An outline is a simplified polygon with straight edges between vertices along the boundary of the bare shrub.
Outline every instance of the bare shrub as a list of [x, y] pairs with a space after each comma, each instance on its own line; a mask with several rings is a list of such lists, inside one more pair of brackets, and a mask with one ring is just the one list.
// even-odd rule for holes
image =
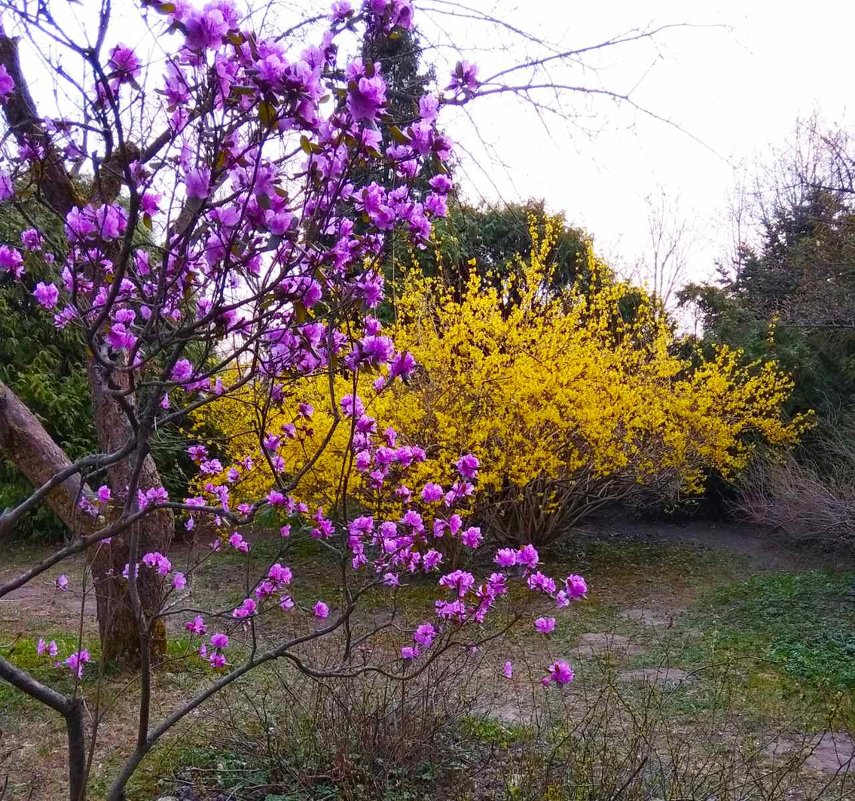
[[[745, 521], [781, 532], [794, 542], [815, 544], [828, 549], [852, 548], [855, 543], [855, 484], [845, 464], [823, 472], [814, 461], [797, 459], [791, 455], [773, 460], [768, 458], [757, 460], [748, 471], [734, 505], [735, 514]], [[832, 444], [838, 451], [842, 448], [846, 450], [846, 454], [855, 464], [855, 444], [846, 444], [838, 440]]]
[[530, 543], [538, 547], [550, 546], [592, 515], [606, 507], [638, 495], [641, 488], [639, 484], [629, 476], [596, 476], [593, 471], [581, 471], [571, 477], [553, 480], [541, 477], [532, 481], [523, 488], [511, 487], [498, 491], [484, 492], [478, 502], [476, 516], [483, 526], [498, 543], [518, 547]]
[[[745, 714], [744, 697], [730, 672], [742, 673], [745, 663], [723, 668], [721, 664], [697, 667], [684, 685], [664, 687], [652, 682], [626, 682], [612, 656], [604, 655], [585, 669], [589, 680], [564, 693], [546, 691], [523, 676], [510, 683], [497, 679], [490, 653], [439, 662], [407, 684], [374, 674], [347, 681], [313, 681], [281, 667], [272, 668], [259, 683], [225, 694], [206, 762], [176, 769], [177, 795], [183, 799], [258, 801], [262, 799], [372, 801], [650, 801], [657, 798], [690, 801], [771, 801], [794, 797], [804, 801], [842, 801], [853, 796], [853, 780], [847, 763], [834, 773], [812, 772], [810, 758], [817, 748], [817, 735], [792, 730], [786, 722], [780, 730], [760, 727]], [[667, 641], [661, 643], [663, 666], [681, 658]]]
[[[218, 715], [223, 724], [210, 744], [211, 759], [205, 764], [180, 768], [176, 773], [179, 793], [196, 798], [217, 787], [231, 791], [230, 799], [256, 799], [284, 793], [289, 800], [318, 799], [459, 798], [472, 789], [476, 772], [471, 755], [462, 750], [458, 735], [461, 722], [477, 710], [478, 676], [469, 657], [461, 656], [436, 661], [427, 670], [407, 682], [372, 673], [347, 680], [326, 679], [314, 681], [280, 665], [265, 673], [263, 684], [227, 694]], [[253, 787], [247, 786], [247, 776], [253, 777]], [[230, 766], [224, 778], [222, 766]]]

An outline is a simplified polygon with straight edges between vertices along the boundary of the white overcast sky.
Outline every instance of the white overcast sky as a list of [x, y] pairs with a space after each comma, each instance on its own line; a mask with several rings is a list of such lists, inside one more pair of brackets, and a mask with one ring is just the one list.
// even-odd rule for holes
[[[603, 0], [588, 2], [553, 0], [455, 0], [537, 34], [563, 50], [594, 44], [632, 29], [684, 23], [690, 27], [667, 30], [653, 41], [604, 50], [594, 62], [596, 72], [554, 72], [553, 78], [632, 94], [637, 103], [678, 126], [674, 127], [608, 100], [595, 100], [577, 95], [565, 98], [566, 120], [553, 120], [548, 131], [532, 110], [510, 97], [485, 98], [445, 116], [447, 129], [461, 143], [465, 170], [458, 181], [468, 198], [496, 203], [539, 197], [593, 234], [597, 249], [619, 267], [629, 267], [644, 255], [648, 229], [646, 197], [664, 192], [675, 214], [687, 221], [694, 234], [688, 261], [690, 278], [711, 277], [716, 256], [722, 255], [731, 239], [725, 217], [729, 194], [741, 170], [787, 139], [798, 117], [819, 114], [828, 124], [852, 124], [855, 119], [855, 0], [775, 0]], [[429, 60], [455, 61], [457, 47], [478, 64], [484, 77], [525, 57], [520, 45], [485, 25], [449, 15], [449, 0], [414, 0], [417, 24], [425, 40], [441, 45], [426, 55]], [[116, 0], [112, 37], [145, 49], [153, 41], [139, 21], [135, 0]], [[328, 8], [332, 0], [272, 0], [265, 23], [284, 28], [297, 16]], [[37, 97], [45, 97], [54, 81], [31, 51], [23, 56], [32, 72]], [[98, 14], [99, 0], [57, 6], [73, 25]], [[248, 7], [264, 8], [263, 0], [243, 0]]]
[[[585, 116], [581, 126], [595, 132], [584, 136], [573, 123], [553, 125], [550, 136], [533, 113], [499, 100], [474, 105], [471, 112], [479, 133], [495, 147], [494, 159], [480, 160], [489, 165], [490, 181], [477, 169], [468, 170], [469, 192], [495, 201], [539, 196], [591, 232], [600, 251], [627, 266], [643, 252], [648, 234], [645, 196], [665, 192], [696, 233], [689, 260], [691, 278], [711, 276], [714, 260], [730, 241], [724, 218], [728, 196], [741, 166], [748, 165], [788, 138], [798, 117], [817, 113], [829, 123], [852, 123], [855, 106], [855, 3], [850, 0], [814, 0], [808, 3], [789, 0], [710, 0], [703, 2], [664, 0], [605, 0], [586, 3], [549, 0], [483, 2], [470, 0], [470, 4], [544, 35], [561, 46], [573, 47], [594, 43], [632, 28], [669, 23], [692, 23], [695, 27], [666, 31], [651, 45], [626, 46], [602, 57], [598, 74], [587, 76], [589, 81], [623, 93], [642, 80], [632, 96], [638, 103], [671, 120], [694, 137], [628, 109], [621, 112], [608, 100], [591, 104], [578, 97], [575, 106]], [[476, 149], [478, 140], [461, 119], [454, 122], [463, 143]], [[474, 26], [462, 26], [462, 45], [485, 45]], [[488, 54], [483, 58], [493, 64], [508, 54]]]

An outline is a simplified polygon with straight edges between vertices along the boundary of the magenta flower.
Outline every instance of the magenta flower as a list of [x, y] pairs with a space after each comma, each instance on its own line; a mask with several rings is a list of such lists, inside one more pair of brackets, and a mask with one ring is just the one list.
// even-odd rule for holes
[[140, 199], [140, 211], [144, 214], [152, 217], [160, 212], [159, 204], [162, 197], [160, 194], [151, 192], [145, 192]]
[[313, 607], [313, 611], [315, 616], [320, 619], [326, 619], [329, 615], [329, 608], [327, 604], [322, 601], [318, 601]]
[[411, 646], [407, 645], [402, 647], [400, 653], [402, 659], [406, 661], [410, 661], [415, 659], [419, 656], [420, 652], [418, 646]]
[[55, 584], [56, 588], [61, 591], [68, 591], [69, 587], [69, 580], [67, 574], [62, 574], [56, 578]]
[[185, 383], [192, 377], [193, 371], [193, 365], [186, 359], [180, 359], [175, 364], [172, 369], [170, 376], [171, 380], [177, 383]]
[[581, 575], [572, 574], [565, 579], [565, 586], [567, 594], [571, 600], [576, 600], [585, 596], [589, 590], [585, 579]]
[[415, 630], [413, 636], [413, 640], [416, 644], [425, 648], [430, 648], [434, 639], [437, 635], [437, 632], [433, 625], [429, 623], [425, 623], [418, 626]]
[[293, 577], [292, 571], [289, 567], [281, 565], [280, 563], [276, 563], [268, 569], [268, 577], [278, 586], [289, 584]]
[[532, 570], [536, 567], [539, 562], [539, 556], [537, 550], [531, 543], [527, 544], [517, 552], [517, 563], [526, 567]]
[[84, 649], [73, 653], [64, 660], [63, 664], [70, 669], [77, 679], [81, 679], [83, 675], [84, 665], [91, 660], [88, 650]]
[[121, 44], [118, 44], [112, 50], [108, 64], [112, 70], [115, 78], [122, 82], [128, 81], [136, 78], [140, 73], [141, 63], [134, 53], [132, 49]]
[[54, 658], [58, 652], [58, 647], [54, 639], [47, 644], [44, 639], [40, 638], [37, 644], [37, 654], [42, 656], [47, 655]]
[[206, 447], [200, 444], [196, 444], [187, 448], [187, 452], [195, 463], [199, 464], [207, 458], [208, 452]]
[[181, 590], [185, 588], [187, 584], [187, 582], [185, 574], [181, 572], [176, 572], [173, 577], [172, 584], [173, 588], [177, 590]]
[[239, 532], [233, 532], [230, 536], [228, 541], [231, 547], [240, 552], [244, 553], [248, 553], [250, 546], [248, 542], [243, 537]]
[[352, 4], [347, 0], [335, 0], [331, 8], [332, 19], [337, 22], [343, 21], [345, 19], [353, 13]]
[[396, 587], [400, 586], [400, 579], [396, 574], [391, 572], [386, 572], [383, 577], [383, 582], [385, 586], [390, 587]]
[[229, 643], [229, 638], [226, 634], [222, 633], [214, 633], [211, 637], [211, 644], [214, 648], [221, 649], [228, 647]]
[[565, 685], [573, 681], [574, 677], [574, 672], [571, 666], [562, 660], [558, 660], [549, 667], [550, 674], [546, 678], [547, 683], [551, 681], [561, 685]]
[[[0, 172], [0, 202], [8, 200], [14, 196], [14, 186], [11, 178], [7, 172]], [[22, 242], [23, 240], [23, 233], [22, 235]]]
[[397, 377], [406, 378], [415, 368], [416, 364], [414, 356], [410, 353], [405, 351], [395, 355], [390, 364], [389, 376], [393, 379]]
[[452, 180], [447, 176], [443, 174], [438, 174], [431, 179], [429, 183], [435, 193], [445, 195], [453, 188]]
[[208, 459], [210, 460], [205, 460], [199, 465], [200, 471], [203, 475], [217, 475], [223, 471], [222, 463], [217, 459]]
[[470, 92], [474, 91], [480, 85], [477, 76], [478, 69], [476, 65], [465, 60], [458, 62], [452, 75], [451, 81], [448, 87], [450, 89], [458, 89]]
[[503, 568], [509, 568], [517, 565], [518, 555], [517, 551], [511, 548], [503, 548], [498, 550], [494, 559], [496, 564]]
[[204, 199], [208, 197], [210, 190], [211, 169], [203, 167], [192, 171], [188, 171], [185, 177], [185, 190], [188, 198]]
[[461, 533], [461, 540], [466, 547], [474, 549], [480, 545], [482, 538], [481, 529], [473, 526], [468, 528]]
[[204, 619], [201, 615], [197, 615], [194, 619], [185, 623], [185, 628], [190, 634], [204, 635], [206, 632], [206, 628]]
[[232, 613], [232, 616], [237, 619], [245, 619], [254, 615], [257, 609], [257, 604], [255, 600], [251, 598], [246, 598], [239, 607], [235, 608]]
[[235, 10], [230, 2], [210, 2], [201, 10], [191, 10], [190, 14], [184, 20], [186, 35], [185, 45], [192, 50], [213, 49], [222, 44], [223, 38], [237, 22]]
[[503, 674], [507, 679], [511, 679], [513, 675], [513, 665], [511, 661], [505, 661], [503, 668]]
[[27, 229], [21, 233], [21, 240], [23, 245], [26, 250], [33, 252], [41, 250], [42, 246], [42, 239], [40, 233], [35, 229]]
[[458, 472], [463, 478], [472, 479], [476, 477], [479, 466], [479, 460], [472, 454], [465, 454], [454, 464]]
[[441, 577], [439, 581], [439, 586], [449, 589], [455, 589], [459, 597], [463, 597], [471, 590], [475, 583], [475, 578], [471, 573], [460, 570], [456, 570]]
[[367, 120], [372, 121], [376, 119], [378, 113], [386, 102], [386, 83], [376, 71], [372, 78], [362, 76], [348, 85], [347, 106], [355, 121]]
[[436, 483], [430, 482], [425, 485], [422, 491], [422, 499], [427, 502], [436, 502], [441, 500], [444, 494], [442, 486]]
[[534, 626], [538, 632], [545, 635], [554, 632], [556, 621], [554, 617], [540, 617], [535, 620]]
[[355, 416], [359, 417], [363, 415], [365, 410], [362, 400], [357, 396], [349, 394], [342, 397], [340, 403], [343, 413], [348, 417]]
[[161, 576], [166, 576], [171, 570], [171, 564], [168, 558], [159, 552], [151, 552], [146, 554], [142, 558], [143, 564], [152, 569], [156, 569]]
[[23, 258], [20, 252], [16, 249], [3, 244], [0, 248], [0, 274], [9, 273], [16, 279], [20, 279], [24, 272]]
[[550, 595], [556, 592], [556, 585], [554, 580], [541, 572], [540, 570], [528, 577], [527, 586], [533, 591], [543, 592]]
[[267, 502], [272, 506], [286, 506], [286, 496], [282, 493], [277, 490], [273, 490], [268, 493], [267, 498]]
[[51, 309], [55, 307], [59, 298], [59, 289], [53, 284], [46, 284], [40, 281], [33, 292], [33, 295], [41, 306], [47, 309]]
[[10, 96], [15, 90], [15, 84], [4, 65], [0, 65], [0, 102], [4, 103], [8, 101]]
[[430, 549], [424, 553], [422, 557], [422, 568], [424, 572], [428, 572], [438, 567], [442, 560], [442, 554], [438, 551], [434, 549]]

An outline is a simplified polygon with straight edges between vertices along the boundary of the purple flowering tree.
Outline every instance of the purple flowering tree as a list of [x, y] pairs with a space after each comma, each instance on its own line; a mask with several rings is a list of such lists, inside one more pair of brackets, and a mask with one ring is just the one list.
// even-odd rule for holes
[[[39, 504], [49, 504], [73, 535], [70, 542], [0, 586], [0, 597], [62, 570], [63, 562], [84, 554], [89, 568], [79, 588], [59, 574], [57, 591], [95, 595], [100, 635], [100, 678], [109, 663], [132, 671], [139, 690], [138, 737], [106, 797], [118, 801], [135, 769], [166, 732], [217, 692], [264, 663], [283, 658], [311, 676], [347, 676], [370, 670], [392, 677], [416, 675], [445, 650], [470, 647], [489, 636], [480, 626], [516, 579], [528, 588], [526, 605], [564, 607], [587, 591], [577, 575], [558, 582], [541, 573], [535, 548], [499, 551], [484, 579], [464, 570], [445, 571], [434, 538], [457, 536], [470, 551], [481, 545], [480, 532], [463, 524], [463, 513], [477, 481], [478, 461], [461, 454], [451, 485], [406, 489], [407, 469], [425, 457], [417, 443], [395, 443], [394, 431], [380, 437], [358, 396], [334, 397], [335, 377], [377, 373], [381, 390], [415, 368], [411, 355], [397, 351], [371, 312], [383, 301], [382, 256], [387, 237], [404, 232], [417, 247], [427, 243], [434, 218], [445, 213], [451, 140], [436, 126], [441, 105], [466, 101], [479, 89], [475, 67], [461, 61], [445, 90], [418, 99], [419, 116], [392, 133], [385, 130], [388, 96], [382, 65], [360, 61], [349, 39], [390, 34], [413, 24], [410, 0], [368, 0], [359, 8], [337, 1], [314, 46], [294, 47], [287, 34], [256, 35], [230, 0], [215, 0], [202, 7], [150, 0], [142, 5], [153, 18], [158, 46], [145, 55], [115, 41], [107, 2], [87, 38], [69, 34], [44, 2], [9, 3], [8, 30], [0, 35], [0, 104], [8, 131], [0, 146], [0, 198], [26, 217], [33, 202], [62, 223], [59, 236], [28, 226], [17, 241], [0, 243], [0, 281], [24, 281], [31, 260], [44, 260], [54, 275], [33, 288], [35, 300], [58, 328], [78, 328], [89, 349], [88, 375], [98, 450], [72, 462], [10, 388], [0, 384], [0, 445], [34, 487], [27, 500], [0, 513], [0, 536]], [[223, 464], [200, 443], [189, 449], [199, 471], [199, 494], [177, 499], [165, 491], [149, 449], [155, 430], [250, 384], [262, 410], [291, 409], [294, 423], [260, 434], [256, 453], [235, 464]], [[375, 495], [393, 498], [400, 511], [383, 519], [348, 501], [346, 481], [334, 514], [306, 507], [293, 494], [321, 452], [307, 450], [301, 463], [287, 463], [279, 452], [283, 438], [299, 438], [313, 412], [292, 400], [296, 382], [326, 375], [339, 411], [325, 442], [340, 425], [350, 430], [353, 455], [369, 461]], [[297, 526], [330, 549], [342, 567], [336, 598], [295, 597], [289, 590], [293, 570], [280, 559], [270, 559], [233, 607], [200, 609], [189, 592], [195, 572], [223, 551], [249, 552], [257, 521], [275, 520], [284, 543]], [[71, 692], [60, 692], [0, 655], [0, 678], [64, 716], [68, 735], [70, 799], [85, 799], [96, 724], [84, 725], [84, 685], [92, 659], [82, 639], [69, 654], [32, 631], [40, 657], [74, 679]], [[192, 637], [192, 656], [210, 672], [197, 691], [159, 721], [152, 720], [153, 670], [164, 656], [168, 620]], [[434, 576], [438, 597], [423, 621], [408, 631], [374, 620], [367, 626], [354, 612], [367, 592], [389, 591], [416, 574]], [[21, 66], [16, 32], [65, 52], [64, 76], [78, 105], [38, 109]], [[179, 572], [168, 556], [175, 525], [206, 530], [206, 555]], [[232, 495], [254, 460], [266, 460], [277, 485], [260, 497], [235, 502]], [[320, 638], [332, 643], [334, 666], [315, 667], [303, 647]], [[396, 646], [375, 649], [376, 661], [353, 666], [353, 653], [394, 630]], [[573, 671], [561, 660], [544, 667], [544, 683], [566, 684]], [[413, 197], [410, 186], [428, 167], [433, 178], [427, 196]], [[548, 636], [555, 619], [541, 617], [535, 629]], [[394, 174], [381, 186], [372, 176]]]

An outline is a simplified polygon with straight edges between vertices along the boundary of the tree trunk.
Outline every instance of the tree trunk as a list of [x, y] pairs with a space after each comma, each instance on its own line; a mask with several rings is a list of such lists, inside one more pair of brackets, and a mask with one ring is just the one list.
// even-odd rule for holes
[[[140, 662], [139, 625], [151, 625], [152, 661], [157, 661], [165, 652], [165, 629], [162, 621], [150, 622], [162, 594], [162, 579], [145, 569], [138, 582], [142, 620], [137, 619], [132, 609], [128, 584], [122, 577], [132, 538], [136, 539], [140, 557], [150, 551], [167, 549], [173, 535], [173, 515], [163, 509], [146, 516], [107, 545], [98, 544], [90, 555], [92, 570], [95, 580], [98, 616], [103, 658], [106, 662], [133, 668]], [[86, 202], [105, 203], [113, 201], [121, 188], [121, 179], [106, 181], [112, 173], [99, 174], [92, 199], [81, 198], [39, 114], [20, 67], [17, 40], [0, 34], [0, 61], [14, 81], [15, 90], [1, 107], [10, 131], [20, 145], [38, 142], [44, 153], [37, 184], [42, 197], [62, 220], [72, 208]], [[27, 425], [7, 429], [15, 433], [11, 446], [4, 445], [3, 422], [0, 418], [0, 443], [10, 458], [34, 484], [42, 482], [71, 463], [34, 416], [12, 395], [17, 404], [7, 399], [7, 404]], [[113, 452], [134, 439], [135, 434], [127, 415], [109, 390], [127, 387], [127, 376], [120, 370], [105, 371], [92, 361], [88, 372], [99, 447], [103, 453]], [[162, 486], [157, 468], [147, 451], [148, 443], [144, 438], [135, 453], [107, 468], [112, 495], [120, 502], [125, 498], [141, 447], [144, 458], [138, 477], [141, 490]], [[64, 522], [75, 532], [74, 522], [81, 517], [76, 508], [76, 496], [69, 506], [69, 498], [76, 495], [72, 481], [63, 483], [64, 492], [53, 492], [48, 500]], [[135, 154], [129, 150], [119, 155], [128, 159]], [[125, 401], [133, 407], [133, 394], [128, 394]]]
[[[39, 487], [70, 466], [71, 462], [65, 453], [53, 440], [39, 420], [21, 401], [9, 387], [0, 382], [0, 446], [19, 470], [34, 487]], [[46, 501], [50, 507], [76, 537], [91, 531], [91, 520], [81, 512], [77, 504], [83, 485], [80, 475], [75, 473], [47, 494]]]
[[[130, 559], [131, 540], [135, 537], [138, 547], [137, 560], [147, 553], [155, 551], [167, 553], [174, 531], [174, 519], [170, 510], [158, 510], [140, 519], [122, 535], [96, 551], [92, 563], [96, 592], [99, 626], [104, 660], [124, 667], [138, 668], [140, 659], [139, 624], [148, 625], [158, 610], [163, 592], [163, 580], [155, 571], [144, 569], [139, 572], [137, 584], [143, 621], [137, 621], [131, 602], [128, 585], [122, 574]], [[107, 452], [113, 451], [135, 436], [126, 414], [110, 391], [120, 389], [119, 381], [126, 382], [127, 376], [114, 371], [106, 377], [102, 368], [91, 359], [88, 372], [100, 450]], [[111, 490], [118, 503], [125, 499], [137, 460], [138, 450], [133, 457], [116, 463], [107, 469]], [[145, 453], [139, 473], [138, 489], [143, 491], [162, 485], [153, 457]], [[165, 628], [162, 620], [156, 620], [151, 626], [151, 663], [156, 663], [164, 656], [166, 647]], [[133, 406], [133, 396], [126, 395], [125, 401]]]

